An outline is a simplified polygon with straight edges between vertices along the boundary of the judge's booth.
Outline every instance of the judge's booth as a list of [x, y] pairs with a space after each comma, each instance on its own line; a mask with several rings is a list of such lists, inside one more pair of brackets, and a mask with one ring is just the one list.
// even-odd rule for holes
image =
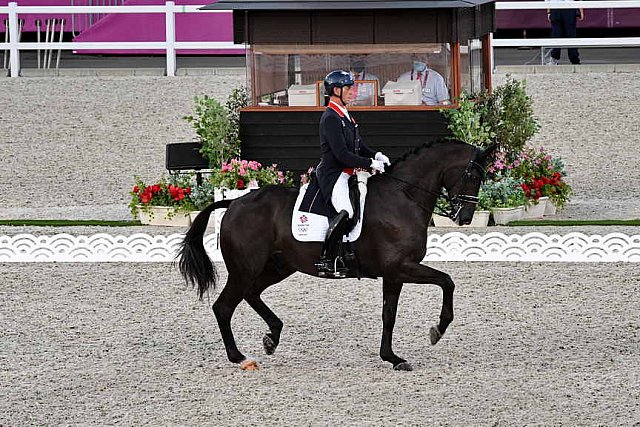
[[491, 88], [490, 37], [494, 27], [495, 2], [482, 0], [452, 1], [256, 1], [222, 0], [204, 8], [233, 10], [234, 42], [247, 44], [247, 70], [246, 85], [250, 94], [250, 105], [241, 111], [240, 121], [243, 158], [257, 160], [264, 164], [278, 163], [283, 168], [299, 172], [317, 164], [319, 155], [318, 123], [327, 101], [322, 82], [326, 74], [337, 69], [349, 70], [354, 76], [357, 95], [349, 109], [358, 120], [363, 138], [371, 147], [386, 152], [393, 159], [408, 149], [450, 135], [441, 108], [456, 108], [456, 100], [463, 91], [473, 94]]

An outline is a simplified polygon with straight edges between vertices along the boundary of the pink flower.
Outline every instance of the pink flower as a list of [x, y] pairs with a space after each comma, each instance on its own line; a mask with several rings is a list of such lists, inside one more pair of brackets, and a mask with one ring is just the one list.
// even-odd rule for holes
[[237, 173], [241, 176], [245, 176], [246, 175], [246, 171], [242, 166]]

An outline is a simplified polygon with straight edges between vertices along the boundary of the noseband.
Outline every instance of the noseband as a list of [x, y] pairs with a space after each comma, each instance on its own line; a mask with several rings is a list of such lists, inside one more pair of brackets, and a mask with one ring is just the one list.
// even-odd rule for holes
[[[478, 197], [464, 194], [457, 194], [452, 197], [446, 196], [450, 206], [450, 210], [447, 212], [442, 212], [445, 216], [456, 222], [461, 211], [465, 204], [470, 204], [477, 205], [479, 199]], [[474, 159], [469, 162], [465, 170], [454, 186], [454, 188], [462, 181], [467, 181], [476, 178], [472, 172], [475, 169], [481, 172], [479, 179], [483, 181], [486, 175], [486, 172], [482, 165], [478, 164]]]
[[[441, 190], [437, 193], [389, 174], [382, 175], [386, 176], [429, 194], [435, 195], [437, 198], [443, 196], [448, 200], [451, 210], [445, 211], [435, 206], [435, 210], [439, 210], [438, 214], [449, 218], [455, 222], [465, 204], [472, 204], [477, 205], [479, 200], [477, 196], [458, 194], [452, 197], [444, 194]], [[470, 160], [467, 166], [454, 186], [455, 188], [461, 182], [467, 181], [476, 178], [481, 180], [481, 183], [485, 178], [486, 172], [483, 166], [474, 160]], [[480, 171], [480, 177], [474, 177], [473, 171], [474, 169]]]

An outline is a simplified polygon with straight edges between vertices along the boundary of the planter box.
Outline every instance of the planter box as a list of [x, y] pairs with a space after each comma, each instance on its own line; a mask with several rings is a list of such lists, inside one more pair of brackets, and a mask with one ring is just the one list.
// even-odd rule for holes
[[510, 222], [515, 221], [522, 219], [524, 212], [524, 206], [520, 206], [513, 208], [491, 208], [491, 212], [493, 216], [496, 225], [504, 225]]
[[152, 206], [149, 213], [144, 211], [140, 208], [139, 213], [140, 223], [148, 225], [161, 226], [165, 226], [188, 227], [190, 224], [190, 218], [188, 213], [182, 212], [176, 212], [173, 207], [156, 206]]
[[526, 206], [524, 214], [523, 219], [541, 219], [543, 216], [546, 208], [548, 197], [540, 197], [537, 204], [533, 204]]
[[[490, 213], [489, 211], [475, 211], [472, 220], [472, 222], [468, 225], [461, 226], [470, 228], [473, 227], [486, 227], [488, 224]], [[461, 227], [447, 217], [435, 214], [433, 214], [432, 218], [436, 227]]]
[[[212, 221], [210, 216], [206, 230], [210, 232], [215, 232], [215, 217], [213, 221]], [[200, 211], [191, 211], [190, 213], [189, 211], [190, 222], [192, 225], [195, 220], [198, 214], [200, 214]]]
[[556, 215], [557, 209], [557, 207], [554, 201], [550, 198], [548, 198], [545, 208], [544, 213], [545, 216], [549, 216]]

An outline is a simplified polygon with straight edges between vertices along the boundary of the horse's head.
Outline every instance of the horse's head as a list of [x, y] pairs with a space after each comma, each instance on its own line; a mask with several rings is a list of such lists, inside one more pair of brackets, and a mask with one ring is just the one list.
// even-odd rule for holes
[[447, 192], [451, 209], [449, 216], [455, 222], [460, 225], [466, 225], [471, 223], [478, 200], [478, 193], [486, 174], [485, 169], [491, 158], [497, 146], [493, 144], [484, 150], [477, 148], [473, 151], [472, 157], [468, 160], [466, 158], [461, 159], [462, 165], [457, 162], [452, 162], [452, 167], [447, 170], [444, 175], [444, 186]]

